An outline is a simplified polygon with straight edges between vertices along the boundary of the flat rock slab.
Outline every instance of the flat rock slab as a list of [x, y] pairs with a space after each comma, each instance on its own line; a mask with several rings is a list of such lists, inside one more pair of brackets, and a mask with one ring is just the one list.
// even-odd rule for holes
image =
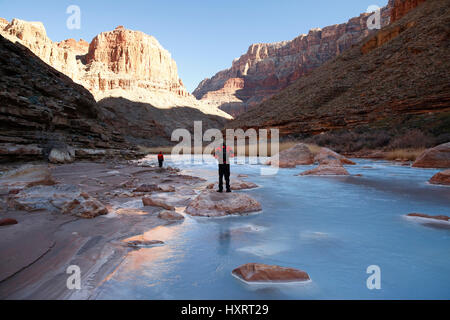
[[241, 280], [250, 283], [283, 283], [302, 282], [309, 281], [310, 279], [309, 275], [304, 271], [292, 268], [289, 268], [272, 265], [259, 264], [255, 263], [250, 263], [241, 266], [233, 270], [232, 274]]
[[[230, 183], [231, 190], [238, 191], [238, 190], [242, 190], [258, 188], [259, 187], [256, 183], [240, 180], [234, 180], [232, 179]], [[207, 186], [207, 189], [211, 189], [218, 188], [218, 184], [217, 183], [215, 184], [212, 183]]]
[[164, 245], [164, 242], [159, 240], [131, 240], [133, 241], [128, 241], [124, 243], [129, 247], [136, 248], [144, 248], [148, 247], [159, 246]]
[[300, 174], [302, 176], [310, 175], [317, 176], [345, 176], [349, 175], [348, 171], [343, 167], [339, 160], [335, 159], [336, 160], [331, 160], [326, 164], [322, 164], [320, 165], [316, 168], [309, 170], [306, 171]]
[[254, 212], [261, 211], [261, 204], [250, 196], [240, 193], [220, 193], [208, 190], [203, 192], [198, 196], [187, 206], [186, 211], [189, 214], [193, 216], [212, 217], [218, 217], [230, 215], [245, 215]]

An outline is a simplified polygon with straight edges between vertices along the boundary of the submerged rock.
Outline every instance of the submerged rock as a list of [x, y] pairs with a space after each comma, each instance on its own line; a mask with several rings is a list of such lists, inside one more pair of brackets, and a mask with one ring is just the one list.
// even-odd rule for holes
[[433, 216], [421, 213], [411, 213], [406, 215], [409, 217], [415, 217], [434, 220], [447, 221], [447, 223], [450, 219], [450, 217], [443, 215]]
[[431, 184], [442, 185], [450, 185], [450, 168], [449, 170], [445, 170], [434, 175], [429, 181]]
[[316, 168], [309, 170], [306, 171], [300, 174], [302, 176], [308, 175], [327, 176], [348, 175], [349, 175], [348, 171], [345, 169], [341, 163], [341, 161], [335, 158], [329, 156], [327, 161], [326, 164], [321, 164]]
[[4, 219], [0, 219], [0, 226], [6, 226], [11, 225], [18, 224], [17, 220], [9, 218], [2, 218]]
[[270, 159], [266, 164], [268, 165], [277, 166], [281, 168], [292, 168], [298, 165], [309, 165], [314, 163], [314, 157], [312, 153], [307, 145], [302, 143], [300, 143], [289, 149], [282, 151], [277, 155], [278, 159], [277, 160], [276, 156], [270, 158]]
[[258, 283], [262, 282], [269, 283], [281, 283], [298, 282], [302, 282], [310, 280], [309, 275], [304, 271], [292, 268], [289, 268], [272, 265], [268, 265], [255, 263], [250, 263], [241, 266], [233, 270], [232, 273], [233, 275], [246, 282], [253, 282]]
[[10, 195], [8, 201], [8, 205], [16, 210], [33, 211], [45, 210], [56, 213], [68, 214], [78, 216], [84, 218], [93, 218], [98, 216], [107, 214], [108, 210], [101, 202], [82, 191], [77, 187], [73, 185], [61, 184], [50, 186], [41, 185], [28, 188], [22, 190], [16, 194]]
[[450, 168], [450, 142], [443, 144], [439, 145], [433, 148], [428, 149], [421, 154], [412, 165], [413, 167], [430, 168]]
[[53, 148], [50, 153], [48, 158], [49, 162], [57, 164], [72, 163], [75, 159], [75, 150], [70, 148], [64, 148], [66, 149], [58, 148]]
[[214, 191], [204, 191], [189, 204], [186, 209], [186, 213], [194, 216], [213, 217], [217, 217], [237, 214], [238, 215], [245, 215], [252, 212], [256, 212], [261, 210], [261, 206], [260, 203], [248, 195], [240, 193], [218, 193]]
[[177, 221], [184, 220], [184, 216], [180, 214], [175, 211], [163, 211], [158, 214], [158, 218], [169, 221]]
[[174, 206], [170, 205], [162, 200], [160, 199], [149, 197], [143, 197], [142, 199], [144, 207], [145, 206], [149, 206], [160, 207], [170, 211], [172, 211], [175, 209]]
[[323, 147], [319, 151], [314, 158], [314, 161], [319, 163], [320, 164], [326, 164], [329, 162], [330, 156], [336, 159], [340, 160], [341, 164], [346, 165], [356, 165], [356, 163], [352, 161], [330, 149]]
[[[252, 182], [245, 181], [241, 180], [237, 180], [231, 179], [230, 184], [231, 190], [236, 190], [234, 191], [249, 189], [253, 189], [259, 187], [258, 185]], [[206, 189], [210, 189], [209, 190], [216, 188], [214, 187], [218, 188], [218, 184], [217, 184], [212, 183], [207, 185]]]

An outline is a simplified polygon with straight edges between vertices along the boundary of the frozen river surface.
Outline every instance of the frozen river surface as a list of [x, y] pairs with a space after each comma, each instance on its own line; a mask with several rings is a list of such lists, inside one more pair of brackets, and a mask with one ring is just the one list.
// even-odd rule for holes
[[[232, 165], [232, 174], [248, 174], [247, 180], [262, 186], [246, 192], [262, 204], [263, 212], [256, 215], [218, 219], [194, 219], [187, 216], [183, 223], [159, 227], [148, 232], [147, 237], [164, 241], [167, 245], [132, 251], [111, 277], [97, 291], [96, 299], [450, 299], [450, 225], [444, 223], [431, 225], [403, 216], [408, 213], [417, 212], [433, 215], [450, 215], [450, 187], [429, 186], [426, 182], [437, 170], [411, 168], [388, 162], [357, 159], [358, 165], [348, 167], [351, 177], [300, 177], [294, 175], [313, 166], [299, 166], [294, 169], [282, 169], [274, 176], [260, 176], [261, 165]], [[257, 286], [247, 285], [234, 278], [230, 272], [235, 268], [250, 261], [296, 268], [307, 271], [313, 281], [303, 284]], [[213, 161], [201, 164], [173, 164], [184, 169], [187, 174], [200, 175], [212, 181], [216, 178], [216, 165]], [[371, 264], [381, 268], [381, 290], [369, 290], [366, 285], [367, 269]]]

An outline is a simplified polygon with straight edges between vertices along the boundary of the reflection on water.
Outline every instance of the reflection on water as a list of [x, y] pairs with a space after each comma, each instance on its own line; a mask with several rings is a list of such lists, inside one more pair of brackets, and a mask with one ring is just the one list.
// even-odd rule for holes
[[[209, 220], [186, 217], [185, 222], [159, 227], [148, 231], [142, 236], [147, 240], [163, 240], [164, 246], [131, 251], [119, 268], [99, 289], [96, 297], [100, 299], [384, 299], [450, 299], [450, 232], [448, 228], [425, 225], [403, 217], [409, 212], [421, 212], [433, 215], [450, 215], [450, 188], [429, 185], [425, 182], [438, 170], [409, 168], [382, 161], [357, 160], [359, 165], [347, 167], [350, 173], [364, 175], [340, 178], [334, 177], [299, 177], [294, 175], [312, 166], [301, 166], [294, 169], [282, 169], [277, 175], [270, 177], [260, 175], [259, 165], [232, 165], [233, 174], [248, 174], [247, 180], [257, 183], [262, 188], [246, 191], [261, 203], [264, 211], [258, 215]], [[231, 270], [250, 261], [298, 268], [308, 272], [312, 280], [309, 284], [262, 286], [247, 285], [231, 276]], [[207, 164], [181, 165], [187, 175], [200, 173], [208, 180], [216, 179], [216, 165], [212, 162]], [[366, 286], [366, 270], [369, 265], [379, 265], [382, 273], [382, 289], [370, 291]]]

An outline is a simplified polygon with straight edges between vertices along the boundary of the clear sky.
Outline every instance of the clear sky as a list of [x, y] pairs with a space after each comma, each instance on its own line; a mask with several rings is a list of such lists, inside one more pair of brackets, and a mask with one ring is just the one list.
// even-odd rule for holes
[[[40, 21], [44, 23], [49, 37], [54, 41], [60, 41], [68, 38], [83, 39], [89, 42], [100, 32], [113, 30], [117, 25], [122, 25], [129, 29], [142, 31], [157, 38], [161, 45], [170, 52], [177, 63], [179, 75], [189, 91], [193, 91], [201, 80], [231, 66], [232, 60], [246, 52], [251, 43], [274, 42], [291, 39], [314, 28], [341, 23], [366, 11], [370, 5], [383, 6], [387, 4], [387, 0], [244, 0], [173, 0], [169, 1], [153, 0], [53, 0], [24, 0], [18, 1], [0, 0], [0, 16], [8, 20], [15, 18], [31, 21]], [[81, 12], [81, 30], [71, 30], [66, 27], [66, 21], [69, 16], [66, 12], [68, 5], [79, 5]]]

